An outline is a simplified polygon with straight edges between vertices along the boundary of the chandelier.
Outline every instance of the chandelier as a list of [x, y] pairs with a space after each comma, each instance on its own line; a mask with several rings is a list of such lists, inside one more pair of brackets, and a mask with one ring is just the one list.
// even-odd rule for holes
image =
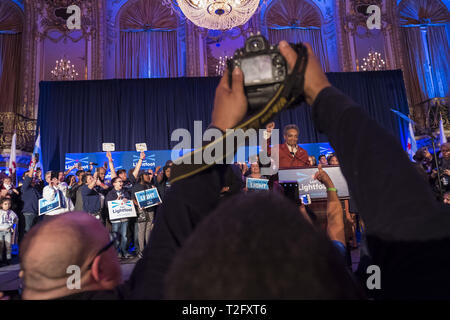
[[220, 56], [218, 62], [216, 66], [216, 76], [223, 76], [224, 71], [226, 68], [226, 64], [228, 59], [232, 57], [224, 56]]
[[[259, 6], [260, 0], [177, 0], [177, 4], [185, 16], [196, 25], [200, 27], [215, 30], [227, 30], [245, 24], [255, 13]], [[167, 6], [172, 6], [174, 0], [163, 0], [163, 4]]]
[[385, 61], [381, 58], [381, 54], [375, 51], [371, 50], [370, 49], [368, 56], [365, 58], [363, 58], [363, 63], [360, 68], [364, 71], [376, 71], [385, 70], [386, 66], [386, 65]]
[[67, 80], [75, 80], [75, 79], [78, 75], [73, 64], [71, 66], [71, 62], [64, 57], [63, 59], [57, 60], [56, 59], [56, 64], [55, 68], [51, 71], [52, 76], [52, 80], [60, 80], [58, 81]]

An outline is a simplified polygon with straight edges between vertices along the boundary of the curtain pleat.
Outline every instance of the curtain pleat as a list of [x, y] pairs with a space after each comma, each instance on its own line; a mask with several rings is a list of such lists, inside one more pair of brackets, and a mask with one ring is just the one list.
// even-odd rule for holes
[[180, 72], [178, 55], [179, 56], [176, 31], [149, 31], [145, 32], [121, 32], [120, 39], [120, 54], [119, 77], [131, 79], [142, 78], [155, 78], [174, 77], [183, 76]]
[[0, 34], [0, 112], [16, 112], [18, 107], [20, 106], [20, 82], [21, 76], [20, 71], [22, 40], [21, 34]]
[[319, 59], [324, 70], [329, 72], [329, 66], [327, 52], [324, 47], [322, 39], [321, 30], [313, 29], [303, 30], [305, 29], [284, 29], [278, 30], [270, 29], [268, 34], [270, 43], [275, 44], [279, 43], [282, 39], [292, 43], [306, 42], [310, 44], [314, 52]]
[[450, 58], [450, 53], [448, 32], [445, 26], [427, 26], [427, 38], [431, 68], [431, 75], [427, 72], [426, 57], [421, 31], [419, 27], [406, 27], [401, 29], [405, 66], [404, 70], [407, 89], [413, 106], [430, 98], [439, 97], [445, 97], [449, 95], [450, 70], [449, 64]]

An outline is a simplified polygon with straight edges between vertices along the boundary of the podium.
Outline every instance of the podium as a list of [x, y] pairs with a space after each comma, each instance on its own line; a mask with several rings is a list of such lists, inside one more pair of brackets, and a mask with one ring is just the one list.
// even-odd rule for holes
[[[313, 203], [309, 207], [313, 210], [317, 217], [317, 221], [316, 223], [319, 228], [326, 231], [327, 223], [327, 217], [326, 213], [327, 207], [327, 191], [325, 186], [319, 181], [314, 179], [314, 174], [318, 171], [318, 167], [296, 167], [292, 168], [280, 168], [278, 173], [279, 183], [283, 188], [286, 196], [300, 206], [299, 195], [309, 194]], [[327, 172], [334, 184], [339, 198], [344, 211], [348, 211], [348, 200], [350, 197], [347, 183], [343, 175], [339, 166], [325, 166], [321, 168]]]
[[[298, 188], [299, 195], [309, 194], [312, 200], [327, 200], [327, 191], [325, 186], [319, 181], [314, 179], [314, 174], [318, 171], [317, 167], [297, 167], [293, 168], [279, 169], [278, 176], [280, 185], [285, 186], [288, 188]], [[327, 166], [322, 168], [330, 177], [334, 184], [339, 198], [343, 200], [348, 199], [350, 197], [347, 183], [343, 175], [339, 166]]]

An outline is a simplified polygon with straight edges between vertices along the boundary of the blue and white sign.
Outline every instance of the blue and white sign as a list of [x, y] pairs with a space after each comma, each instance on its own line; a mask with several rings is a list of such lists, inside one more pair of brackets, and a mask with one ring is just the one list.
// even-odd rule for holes
[[132, 201], [130, 200], [129, 200], [125, 202], [122, 200], [115, 200], [113, 201], [108, 201], [108, 205], [109, 217], [111, 221], [119, 219], [130, 218], [137, 217], [136, 213], [135, 208]]
[[268, 179], [261, 179], [251, 178], [247, 178], [246, 181], [246, 188], [249, 190], [269, 190]]
[[[279, 180], [281, 183], [285, 182], [298, 183], [299, 191], [299, 195], [309, 194], [312, 199], [327, 199], [327, 188], [320, 182], [313, 178], [318, 169], [316, 168], [299, 168], [297, 169], [293, 169], [279, 170]], [[346, 180], [341, 171], [339, 166], [326, 166], [322, 168], [329, 176], [333, 182], [337, 190], [338, 196], [340, 198], [349, 198], [349, 192]]]
[[59, 192], [57, 192], [54, 199], [51, 201], [49, 201], [45, 199], [39, 199], [39, 216], [43, 215], [49, 212], [60, 208], [61, 206], [59, 194]]
[[136, 192], [135, 195], [137, 201], [140, 209], [144, 209], [150, 207], [158, 205], [162, 202], [160, 197], [156, 188], [152, 188], [150, 189], [144, 190], [140, 192]]
[[[105, 152], [98, 152], [94, 153], [67, 153], [65, 160], [65, 171], [78, 162], [84, 170], [89, 170], [89, 163], [92, 162], [98, 164], [94, 167], [108, 166], [108, 160]], [[168, 160], [172, 160], [172, 150], [148, 150], [144, 152], [146, 156], [142, 163], [141, 170], [154, 169], [159, 166], [162, 168]], [[117, 151], [111, 153], [114, 163], [115, 170], [122, 169], [128, 170], [136, 166], [140, 157], [140, 152], [132, 151]], [[314, 155], [317, 159], [320, 154], [328, 155], [334, 151], [333, 150], [328, 143], [317, 143], [315, 144], [300, 144], [300, 146], [306, 150], [309, 155]], [[234, 159], [235, 162], [246, 162], [250, 156], [258, 154], [261, 148], [257, 147], [247, 147], [249, 146], [239, 148]], [[175, 152], [179, 157], [190, 152], [190, 149], [181, 149]], [[106, 178], [110, 178], [109, 168], [108, 167]]]

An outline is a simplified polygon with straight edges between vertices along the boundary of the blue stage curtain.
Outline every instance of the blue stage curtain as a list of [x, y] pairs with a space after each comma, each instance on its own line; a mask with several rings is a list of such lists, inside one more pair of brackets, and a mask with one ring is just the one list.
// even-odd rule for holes
[[[149, 149], [170, 149], [179, 142], [170, 142], [171, 133], [177, 128], [185, 128], [193, 134], [194, 120], [203, 121], [203, 130], [209, 125], [216, 87], [220, 78], [175, 78], [173, 79], [145, 79], [57, 82], [41, 82], [38, 119], [38, 125], [41, 131], [41, 142], [44, 170], [59, 169], [64, 167], [65, 153], [101, 152], [102, 142], [115, 142], [117, 151], [134, 151], [136, 143], [146, 142]], [[408, 127], [399, 121], [389, 109], [394, 108], [408, 115], [407, 101], [401, 71], [384, 71], [386, 72], [329, 73], [328, 77], [335, 86], [355, 99], [378, 122], [403, 142]], [[310, 108], [305, 105], [285, 112], [276, 120], [278, 128], [290, 123], [296, 123], [300, 128], [300, 143], [326, 142], [327, 138], [317, 132], [312, 122]]]

